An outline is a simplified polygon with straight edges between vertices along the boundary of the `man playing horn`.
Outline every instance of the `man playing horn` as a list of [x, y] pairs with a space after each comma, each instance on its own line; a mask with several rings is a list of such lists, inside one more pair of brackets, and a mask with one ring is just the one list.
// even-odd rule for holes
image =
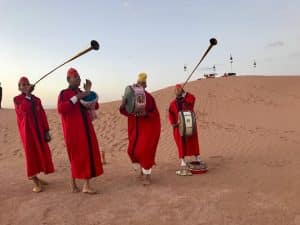
[[[137, 101], [140, 103], [144, 100], [145, 103], [143, 111], [136, 111], [132, 113], [127, 111], [126, 110], [126, 102], [124, 97], [121, 107], [120, 105], [120, 113], [124, 115], [128, 118], [128, 136], [129, 140], [128, 149], [128, 154], [130, 158], [134, 168], [142, 179], [143, 184], [146, 185], [150, 184], [151, 180], [151, 170], [155, 162], [155, 156], [160, 134], [161, 127], [159, 111], [158, 111], [155, 100], [151, 94], [144, 90], [145, 97], [141, 96], [142, 95], [138, 96]], [[144, 89], [147, 87], [147, 74], [141, 72], [138, 77], [137, 84], [138, 88], [141, 87]]]
[[[178, 84], [175, 87], [175, 92], [176, 98], [170, 103], [169, 110], [169, 120], [173, 128], [173, 135], [178, 149], [178, 153], [180, 160], [181, 165], [181, 169], [176, 173], [179, 175], [192, 175], [187, 165], [186, 156], [195, 156], [196, 161], [204, 165], [200, 158], [200, 152], [199, 148], [197, 128], [195, 119], [194, 115], [195, 115], [194, 111], [195, 97], [190, 93], [184, 91], [182, 85]], [[193, 122], [193, 130], [188, 134], [184, 134], [180, 133], [180, 125], [182, 126], [184, 121], [180, 121], [179, 115], [182, 113], [183, 116], [185, 114], [181, 112], [189, 112], [191, 114]], [[186, 130], [186, 127], [182, 128]], [[184, 120], [184, 118], [181, 119]]]
[[[89, 95], [91, 87], [91, 81], [87, 80], [84, 86], [85, 91], [81, 91], [79, 88], [81, 81], [80, 76], [76, 69], [70, 68], [67, 74], [67, 81], [70, 86], [66, 89], [61, 91], [58, 98], [58, 111], [61, 115], [62, 124], [65, 141], [69, 158], [71, 165], [71, 171], [72, 175], [71, 180], [71, 184], [72, 192], [79, 192], [79, 189], [76, 183], [76, 179], [84, 179], [85, 181], [82, 191], [83, 193], [94, 194], [97, 192], [90, 187], [90, 179], [101, 175], [103, 171], [97, 138], [93, 127], [91, 115], [88, 108], [84, 107], [80, 102], [80, 100]], [[95, 108], [98, 109], [99, 105], [97, 103]]]
[[28, 178], [34, 182], [33, 192], [37, 193], [43, 191], [43, 185], [47, 185], [48, 183], [42, 180], [37, 176], [40, 172], [44, 172], [46, 174], [53, 173], [54, 169], [51, 154], [48, 143], [51, 139], [49, 132], [49, 127], [46, 115], [42, 105], [41, 100], [37, 97], [31, 94], [33, 90], [33, 85], [31, 85], [27, 77], [21, 77], [18, 83], [18, 87], [21, 94], [15, 97], [14, 98], [14, 104], [17, 117], [17, 122], [21, 139], [23, 146], [25, 154], [27, 173]]

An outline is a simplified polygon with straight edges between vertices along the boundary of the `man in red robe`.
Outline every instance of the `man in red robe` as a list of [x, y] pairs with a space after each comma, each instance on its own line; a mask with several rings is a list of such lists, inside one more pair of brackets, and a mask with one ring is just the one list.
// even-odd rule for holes
[[[89, 109], [83, 106], [80, 102], [80, 100], [89, 94], [91, 87], [91, 81], [87, 80], [84, 86], [85, 91], [81, 91], [79, 88], [81, 81], [80, 76], [76, 69], [70, 68], [67, 74], [67, 79], [69, 86], [68, 88], [61, 91], [58, 98], [58, 111], [61, 115], [62, 126], [68, 155], [71, 165], [71, 174], [72, 172], [71, 184], [72, 192], [79, 192], [79, 189], [76, 183], [76, 179], [84, 179], [85, 181], [82, 192], [95, 195], [96, 191], [90, 187], [90, 179], [94, 177], [100, 176], [103, 172], [102, 164], [98, 142], [93, 126], [91, 116]], [[98, 102], [95, 109], [99, 108]]]
[[181, 136], [179, 132], [178, 113], [180, 111], [190, 111], [194, 113], [195, 96], [190, 93], [184, 91], [183, 87], [178, 83], [175, 88], [175, 92], [176, 98], [170, 103], [169, 110], [169, 120], [173, 128], [173, 134], [178, 150], [178, 154], [181, 161], [181, 169], [178, 174], [181, 175], [191, 175], [190, 171], [187, 167], [187, 162], [185, 158], [187, 156], [195, 156], [196, 161], [203, 164], [200, 158], [200, 152], [198, 140], [198, 136], [196, 122], [194, 132], [192, 136]]
[[31, 94], [33, 90], [33, 85], [30, 85], [28, 78], [24, 77], [21, 77], [18, 83], [19, 91], [22, 93], [14, 98], [14, 104], [17, 117], [17, 122], [21, 139], [23, 146], [25, 154], [26, 161], [27, 173], [28, 178], [34, 182], [33, 192], [37, 193], [43, 191], [43, 185], [47, 185], [47, 182], [42, 180], [36, 175], [43, 171], [45, 174], [54, 173], [54, 168], [50, 150], [47, 142], [51, 140], [49, 133], [49, 127], [46, 115], [40, 100], [39, 98]]
[[[159, 111], [158, 111], [155, 100], [151, 94], [145, 91], [146, 99], [146, 103], [145, 112], [141, 114], [134, 114], [128, 113], [125, 109], [125, 102], [123, 101], [120, 107], [120, 113], [128, 117], [128, 136], [129, 140], [128, 149], [128, 154], [133, 164], [134, 169], [138, 172], [142, 179], [144, 185], [150, 184], [151, 180], [151, 169], [155, 163], [155, 156], [158, 143], [160, 135], [161, 128]], [[145, 89], [147, 87], [146, 80], [147, 76], [145, 73], [141, 73], [136, 84], [141, 86]]]

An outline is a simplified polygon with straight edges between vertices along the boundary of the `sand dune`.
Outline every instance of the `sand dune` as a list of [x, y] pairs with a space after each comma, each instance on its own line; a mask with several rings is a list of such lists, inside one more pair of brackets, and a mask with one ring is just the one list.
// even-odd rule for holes
[[105, 152], [107, 163], [104, 167], [105, 174], [93, 181], [93, 185], [99, 190], [100, 194], [93, 196], [88, 196], [81, 193], [73, 194], [69, 192], [69, 164], [62, 135], [59, 115], [55, 109], [47, 111], [53, 139], [50, 144], [57, 173], [45, 177], [50, 183], [45, 192], [37, 194], [31, 193], [31, 184], [26, 178], [22, 148], [18, 134], [14, 111], [10, 109], [0, 110], [0, 181], [0, 224], [44, 225], [63, 224], [148, 225], [152, 224], [195, 225], [230, 224], [293, 225], [300, 224], [300, 91], [300, 77], [284, 77], [244, 76], [200, 80], [189, 83], [185, 89], [197, 96], [196, 109], [202, 158], [207, 162], [210, 171], [206, 174], [189, 177], [179, 177], [174, 174], [178, 164], [177, 153], [170, 126], [167, 119], [168, 104], [173, 97], [173, 86], [153, 93], [161, 113], [162, 131], [157, 153], [157, 164], [153, 172], [153, 184], [145, 188], [136, 181], [126, 153], [127, 143], [127, 120], [118, 113], [119, 102], [114, 102], [102, 104], [98, 113], [99, 118], [94, 124], [101, 150]]

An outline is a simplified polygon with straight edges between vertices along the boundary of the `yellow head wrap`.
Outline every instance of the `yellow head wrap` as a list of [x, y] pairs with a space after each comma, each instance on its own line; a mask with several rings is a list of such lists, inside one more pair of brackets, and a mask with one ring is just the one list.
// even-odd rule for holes
[[141, 82], [146, 82], [147, 78], [147, 74], [143, 72], [138, 75], [138, 80], [136, 81]]

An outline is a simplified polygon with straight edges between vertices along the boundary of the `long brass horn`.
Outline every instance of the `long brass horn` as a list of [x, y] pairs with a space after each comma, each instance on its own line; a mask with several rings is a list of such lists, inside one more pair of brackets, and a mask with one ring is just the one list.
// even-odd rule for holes
[[43, 79], [56, 70], [64, 65], [77, 58], [87, 53], [92, 50], [99, 50], [100, 46], [98, 42], [96, 40], [92, 40], [90, 43], [90, 47], [82, 51], [77, 54], [60, 65], [56, 67], [36, 81], [33, 86], [34, 86]]
[[186, 85], [189, 80], [200, 64], [206, 56], [213, 46], [217, 45], [217, 40], [215, 38], [211, 38], [210, 40], [210, 44], [206, 51], [205, 52], [200, 60], [191, 73], [186, 80], [183, 85], [183, 87]]

